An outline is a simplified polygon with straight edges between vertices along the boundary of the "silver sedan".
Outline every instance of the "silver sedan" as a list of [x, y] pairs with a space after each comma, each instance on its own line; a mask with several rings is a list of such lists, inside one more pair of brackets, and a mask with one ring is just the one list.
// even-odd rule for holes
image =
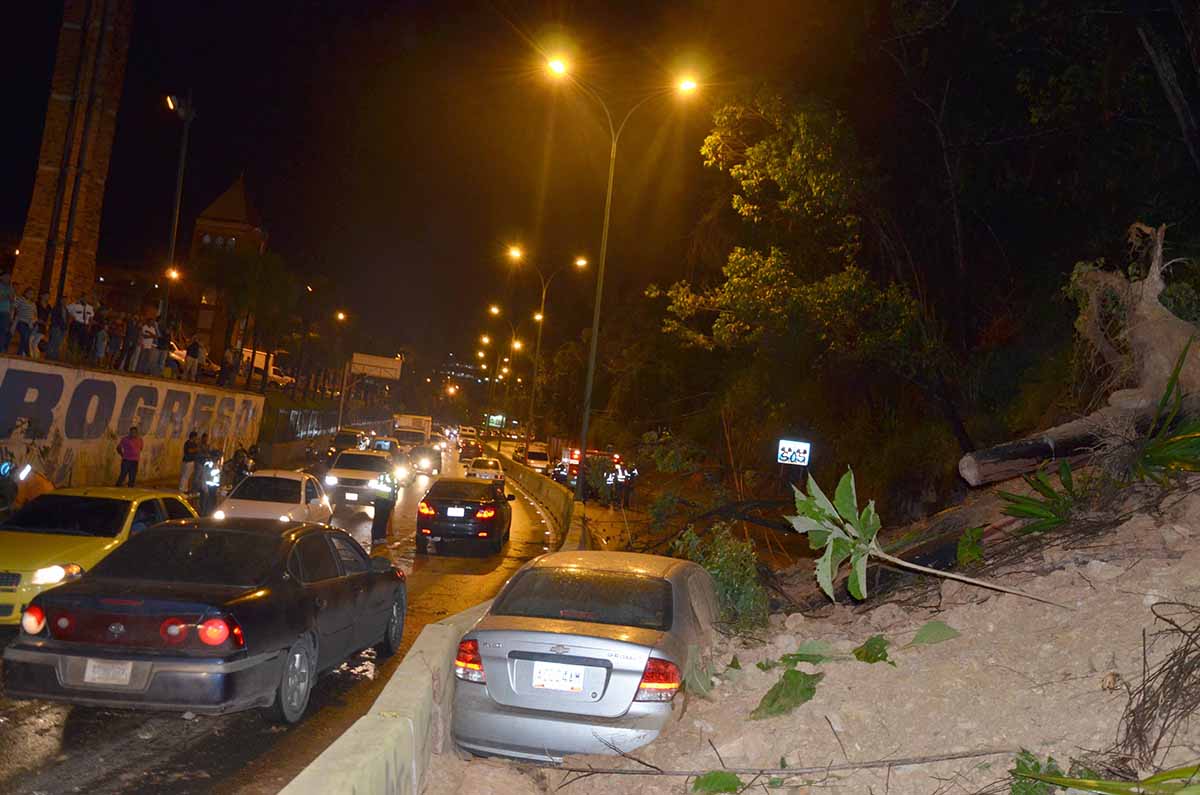
[[461, 638], [455, 663], [452, 735], [458, 746], [473, 753], [558, 762], [567, 754], [609, 754], [630, 751], [655, 740], [669, 720], [688, 665], [709, 652], [718, 609], [711, 575], [694, 563], [669, 557], [619, 552], [581, 551], [546, 554], [528, 563], [514, 575], [479, 622]]

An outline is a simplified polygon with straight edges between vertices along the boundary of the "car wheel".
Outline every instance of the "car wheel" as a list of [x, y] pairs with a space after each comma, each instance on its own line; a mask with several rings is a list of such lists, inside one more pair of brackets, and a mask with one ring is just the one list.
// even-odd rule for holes
[[417, 535], [415, 541], [415, 550], [417, 554], [428, 554], [428, 545], [425, 539], [422, 535]]
[[403, 590], [399, 590], [394, 598], [384, 635], [381, 641], [376, 647], [378, 654], [384, 657], [390, 657], [399, 651], [402, 642], [406, 613], [406, 597]]
[[288, 724], [295, 724], [301, 719], [307, 707], [316, 673], [315, 668], [315, 657], [310, 640], [302, 637], [293, 643], [289, 649], [281, 671], [280, 681], [276, 689], [275, 702], [272, 708], [272, 717], [275, 721]]

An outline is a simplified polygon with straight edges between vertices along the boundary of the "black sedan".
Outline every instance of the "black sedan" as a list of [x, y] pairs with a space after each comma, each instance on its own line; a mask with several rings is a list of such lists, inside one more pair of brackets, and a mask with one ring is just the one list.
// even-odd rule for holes
[[514, 495], [506, 495], [503, 481], [460, 478], [442, 478], [433, 484], [418, 505], [416, 540], [417, 553], [428, 553], [428, 542], [440, 543], [456, 540], [476, 540], [485, 542], [497, 553], [509, 539], [512, 512], [508, 502], [515, 499]]
[[473, 440], [464, 441], [460, 446], [459, 457], [459, 461], [472, 460], [483, 455], [483, 448], [481, 444]]
[[335, 667], [353, 653], [375, 644], [384, 655], [398, 651], [403, 633], [406, 601], [406, 578], [385, 559], [368, 557], [348, 534], [327, 526], [275, 520], [201, 520], [170, 521], [135, 535], [78, 580], [39, 594], [24, 610], [19, 637], [4, 651], [5, 686], [8, 697], [47, 699], [86, 705], [186, 711], [217, 714], [257, 707], [269, 707], [275, 720], [293, 724], [302, 718], [317, 674]]

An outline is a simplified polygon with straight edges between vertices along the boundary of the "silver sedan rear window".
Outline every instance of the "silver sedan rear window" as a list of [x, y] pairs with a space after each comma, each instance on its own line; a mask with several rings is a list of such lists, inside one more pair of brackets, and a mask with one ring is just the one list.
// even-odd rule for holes
[[518, 575], [498, 598], [490, 613], [496, 615], [569, 620], [668, 631], [672, 624], [672, 593], [670, 584], [666, 579], [605, 571], [595, 571], [570, 568], [532, 568]]

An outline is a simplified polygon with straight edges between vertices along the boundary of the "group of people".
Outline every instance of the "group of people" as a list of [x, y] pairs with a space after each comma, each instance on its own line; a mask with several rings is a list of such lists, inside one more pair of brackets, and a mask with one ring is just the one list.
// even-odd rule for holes
[[636, 465], [626, 465], [618, 461], [605, 475], [605, 501], [610, 509], [615, 507], [632, 508], [635, 481], [639, 474]]
[[[172, 341], [183, 339], [178, 321], [163, 318], [153, 311], [126, 313], [105, 311], [90, 295], [82, 295], [71, 301], [52, 302], [48, 292], [35, 299], [33, 286], [15, 289], [9, 273], [0, 273], [0, 354], [9, 352], [15, 335], [17, 356], [58, 361], [69, 360], [132, 373], [161, 376], [168, 365]], [[201, 339], [194, 334], [187, 342], [183, 359], [173, 370], [183, 379], [194, 381], [199, 377], [201, 364], [207, 360], [208, 352]]]

